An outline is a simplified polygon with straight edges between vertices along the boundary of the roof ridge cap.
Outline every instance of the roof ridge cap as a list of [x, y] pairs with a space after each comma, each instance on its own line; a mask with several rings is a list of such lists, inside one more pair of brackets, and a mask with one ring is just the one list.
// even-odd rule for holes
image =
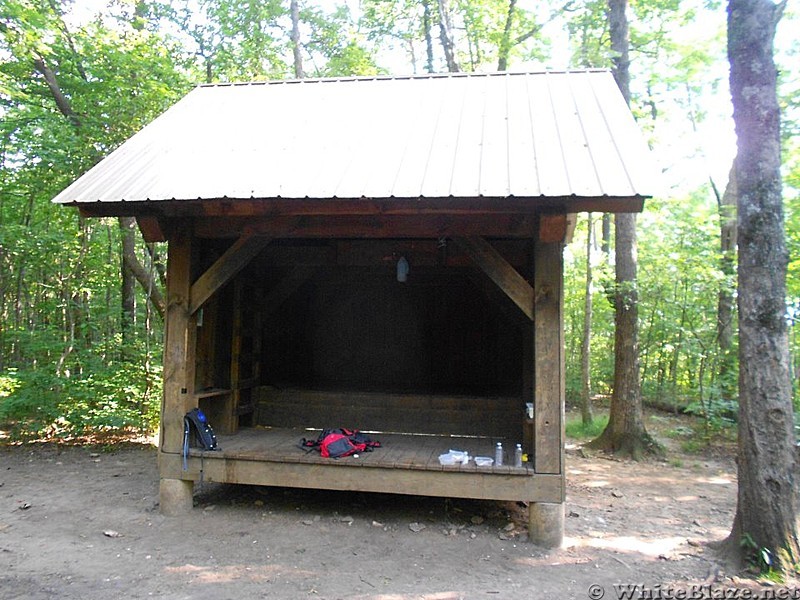
[[604, 73], [611, 72], [606, 68], [569, 68], [565, 69], [544, 69], [520, 71], [464, 72], [452, 73], [448, 72], [424, 74], [390, 75], [364, 75], [358, 76], [307, 78], [299, 79], [295, 78], [283, 79], [244, 81], [205, 83], [197, 84], [197, 88], [258, 86], [304, 84], [339, 83], [354, 83], [370, 81], [434, 80], [439, 79], [480, 78], [560, 74], [571, 74]]

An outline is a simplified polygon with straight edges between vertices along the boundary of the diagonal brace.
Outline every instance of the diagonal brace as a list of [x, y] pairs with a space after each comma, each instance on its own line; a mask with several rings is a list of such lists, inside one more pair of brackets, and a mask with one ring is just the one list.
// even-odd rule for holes
[[456, 237], [454, 240], [463, 252], [509, 297], [532, 322], [533, 320], [534, 296], [533, 287], [519, 273], [490, 243], [480, 236]]
[[271, 242], [272, 238], [258, 236], [245, 232], [206, 272], [201, 275], [191, 287], [189, 313], [193, 314], [197, 312], [209, 298], [233, 278], [266, 246]]

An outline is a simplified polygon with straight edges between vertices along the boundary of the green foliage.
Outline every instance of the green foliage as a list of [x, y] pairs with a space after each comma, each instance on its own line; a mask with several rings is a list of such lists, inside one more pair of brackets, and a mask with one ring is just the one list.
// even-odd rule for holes
[[153, 431], [157, 425], [160, 402], [160, 372], [153, 368], [146, 373], [143, 359], [121, 362], [104, 362], [87, 353], [84, 374], [66, 377], [55, 373], [51, 367], [46, 368], [9, 371], [1, 380], [10, 383], [12, 391], [0, 397], [0, 423], [10, 423], [13, 437], [20, 439], [47, 437], [71, 437], [101, 432], [126, 430], [148, 433]]
[[[736, 379], [736, 370], [720, 375], [720, 354], [717, 344], [717, 300], [720, 287], [734, 284], [721, 270], [718, 221], [715, 203], [707, 188], [680, 200], [650, 200], [639, 218], [639, 260], [638, 281], [640, 328], [640, 359], [642, 390], [645, 399], [687, 410], [703, 417], [711, 428], [721, 428], [729, 424], [736, 413], [735, 397], [726, 396], [725, 392]], [[580, 393], [580, 344], [583, 320], [583, 289], [585, 278], [585, 220], [580, 217], [574, 239], [565, 256], [565, 314], [567, 374], [567, 398], [575, 404]], [[613, 278], [607, 257], [597, 248], [594, 252], [594, 308], [591, 344], [591, 381], [595, 392], [608, 394], [613, 382], [613, 308], [609, 298], [613, 298]]]
[[[548, 38], [539, 34], [545, 18], [516, 3], [507, 36], [505, 30], [508, 19], [509, 2], [502, 0], [489, 0], [481, 2], [466, 0], [452, 0], [448, 3], [455, 32], [455, 54], [462, 71], [497, 70], [501, 53], [507, 53], [512, 65], [515, 61], [542, 61], [549, 53]], [[438, 3], [434, 0], [364, 0], [361, 4], [360, 28], [366, 32], [367, 39], [375, 44], [376, 51], [389, 49], [416, 72], [428, 71], [427, 45], [425, 23], [425, 3], [428, 8], [428, 22], [434, 72], [447, 71], [440, 40]]]
[[571, 415], [567, 419], [565, 425], [566, 437], [574, 439], [595, 439], [604, 431], [608, 423], [608, 415], [603, 415], [595, 417], [590, 424], [584, 424], [580, 416]]
[[769, 576], [774, 571], [775, 561], [772, 551], [768, 548], [759, 546], [753, 539], [750, 534], [746, 533], [742, 536], [740, 544], [745, 554], [748, 564], [760, 574], [764, 576]]

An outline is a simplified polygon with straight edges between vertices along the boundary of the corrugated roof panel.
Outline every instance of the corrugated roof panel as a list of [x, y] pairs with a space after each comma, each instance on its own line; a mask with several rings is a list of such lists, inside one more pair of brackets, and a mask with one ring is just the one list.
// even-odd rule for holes
[[455, 158], [453, 168], [450, 174], [450, 187], [448, 195], [458, 197], [480, 196], [480, 172], [483, 153], [481, 146], [484, 122], [486, 115], [487, 78], [477, 78], [472, 80], [465, 79], [468, 88], [465, 92], [458, 126]]
[[466, 79], [458, 78], [453, 78], [448, 86], [436, 86], [441, 88], [440, 97], [441, 109], [433, 136], [430, 154], [426, 165], [421, 187], [421, 195], [427, 197], [446, 197], [450, 196], [452, 175], [456, 161], [459, 134], [462, 121], [462, 113], [467, 93]]
[[570, 78], [550, 78], [550, 87], [554, 119], [558, 127], [558, 140], [563, 161], [572, 195], [585, 196], [598, 192], [598, 182], [580, 118], [572, 91]]
[[572, 96], [578, 113], [593, 171], [597, 184], [604, 194], [625, 196], [636, 194], [629, 183], [629, 179], [621, 161], [613, 140], [613, 132], [609, 129], [608, 124], [602, 111], [602, 105], [589, 79], [571, 79]]
[[55, 202], [118, 202], [228, 198], [492, 197], [647, 196], [654, 187], [654, 171], [644, 141], [609, 72], [582, 71], [326, 80], [204, 86], [194, 90], [56, 197]]
[[[609, 130], [612, 134], [614, 146], [626, 173], [632, 190], [638, 195], [653, 195], [660, 187], [659, 183], [660, 179], [651, 153], [639, 128], [625, 103], [611, 74], [607, 73], [605, 77], [596, 77], [591, 80]], [[643, 194], [641, 190], [648, 190], [648, 194]]]
[[541, 192], [538, 173], [539, 167], [536, 151], [531, 106], [529, 100], [527, 81], [525, 78], [507, 77], [506, 97], [507, 107], [507, 137], [508, 149], [507, 154], [508, 162], [507, 166], [510, 194], [523, 197], [528, 196], [539, 196]]
[[[374, 118], [367, 129], [363, 131], [366, 142], [362, 149], [363, 172], [351, 171], [351, 177], [364, 179], [363, 197], [392, 197], [408, 140], [413, 128], [413, 117], [426, 109], [418, 101], [426, 95], [413, 93], [416, 86], [408, 86], [405, 93], [392, 95], [386, 81], [381, 81], [379, 87], [387, 87], [386, 91], [380, 88], [371, 99]], [[419, 174], [410, 174], [412, 181], [418, 181]]]
[[498, 78], [497, 85], [487, 86], [485, 100], [483, 124], [481, 133], [480, 152], [481, 157], [478, 184], [479, 195], [505, 197], [510, 194], [509, 182], [508, 129], [508, 94], [507, 83], [509, 76]]
[[530, 134], [533, 140], [536, 159], [536, 174], [541, 196], [572, 195], [572, 189], [566, 168], [559, 124], [556, 120], [556, 114], [551, 91], [552, 79], [559, 78], [546, 75], [539, 81], [526, 80], [527, 94], [529, 101], [529, 112], [531, 120], [531, 129]]
[[[436, 96], [425, 90], [421, 89], [416, 93], [408, 100], [414, 104], [408, 110], [410, 118], [405, 123], [406, 131], [403, 141], [404, 149], [400, 163], [392, 185], [392, 196], [410, 198], [421, 196], [427, 168], [437, 135], [438, 127], [442, 111], [447, 109], [443, 96]], [[421, 80], [418, 84], [420, 89], [430, 85], [430, 81]]]

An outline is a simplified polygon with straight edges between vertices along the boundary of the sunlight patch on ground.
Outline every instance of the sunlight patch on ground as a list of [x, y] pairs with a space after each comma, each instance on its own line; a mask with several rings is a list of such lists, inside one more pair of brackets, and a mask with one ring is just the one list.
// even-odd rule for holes
[[165, 568], [165, 572], [171, 574], [184, 574], [189, 575], [196, 581], [203, 583], [229, 583], [234, 581], [243, 580], [254, 582], [267, 582], [280, 577], [297, 577], [306, 578], [316, 575], [312, 572], [278, 565], [261, 565], [255, 566], [233, 565], [217, 567], [207, 566], [200, 566], [188, 564], [182, 566]]
[[718, 476], [704, 479], [700, 479], [701, 482], [716, 485], [730, 485], [734, 482], [726, 476]]
[[565, 553], [559, 553], [555, 556], [547, 555], [539, 557], [528, 557], [516, 559], [515, 563], [522, 565], [533, 567], [550, 566], [550, 567], [563, 566], [568, 566], [591, 563], [595, 560], [587, 556], [572, 554], [571, 549], [567, 548]]
[[686, 540], [685, 536], [679, 537], [654, 538], [649, 539], [631, 536], [614, 536], [599, 538], [565, 538], [565, 547], [586, 547], [632, 553], [638, 553], [655, 558], [667, 555], [677, 550]]
[[610, 485], [610, 482], [605, 480], [593, 480], [595, 481], [590, 481], [583, 484], [590, 488], [597, 488], [606, 487]]
[[453, 592], [443, 592], [428, 594], [419, 594], [415, 593], [410, 595], [404, 594], [382, 594], [366, 597], [365, 600], [369, 599], [370, 600], [461, 600], [467, 597], [465, 592]]

